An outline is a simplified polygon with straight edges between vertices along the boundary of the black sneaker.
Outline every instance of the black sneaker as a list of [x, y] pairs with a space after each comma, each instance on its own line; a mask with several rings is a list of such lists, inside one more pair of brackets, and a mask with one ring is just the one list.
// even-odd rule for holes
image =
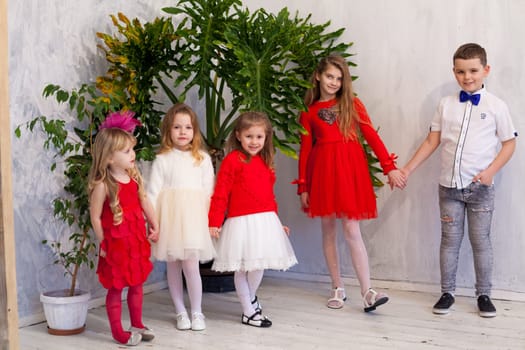
[[439, 300], [438, 301], [433, 307], [433, 313], [436, 314], [442, 314], [440, 315], [448, 314], [451, 306], [455, 303], [455, 299], [453, 295], [449, 293], [443, 293]]
[[489, 296], [485, 295], [480, 295], [477, 300], [479, 311], [479, 315], [486, 318], [495, 317], [496, 315], [496, 309], [491, 300]]

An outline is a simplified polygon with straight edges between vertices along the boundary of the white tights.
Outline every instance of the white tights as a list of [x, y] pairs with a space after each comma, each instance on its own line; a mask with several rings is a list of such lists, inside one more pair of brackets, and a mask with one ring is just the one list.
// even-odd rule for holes
[[202, 282], [199, 270], [199, 262], [197, 258], [191, 259], [171, 261], [167, 261], [167, 277], [169, 289], [175, 308], [176, 314], [186, 311], [184, 303], [183, 284], [182, 273], [184, 273], [185, 280], [191, 307], [191, 312], [202, 312], [201, 306], [202, 298]]
[[256, 270], [252, 271], [236, 271], [234, 274], [234, 282], [236, 290], [237, 295], [240, 301], [243, 311], [246, 316], [252, 316], [255, 312], [254, 307], [251, 302], [255, 298], [257, 290], [262, 280], [264, 274], [264, 270]]
[[[364, 296], [367, 291], [371, 286], [368, 256], [365, 245], [363, 241], [358, 220], [343, 218], [342, 221], [344, 236], [350, 250], [351, 260], [361, 288], [361, 294]], [[337, 287], [344, 288], [340, 273], [337, 244], [336, 221], [335, 217], [323, 217], [321, 221], [322, 225], [323, 241], [323, 249], [333, 288]]]

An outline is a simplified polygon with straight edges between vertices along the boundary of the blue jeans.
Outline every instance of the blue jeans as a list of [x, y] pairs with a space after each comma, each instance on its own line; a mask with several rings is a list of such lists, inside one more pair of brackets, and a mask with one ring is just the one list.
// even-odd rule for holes
[[467, 217], [469, 238], [472, 247], [476, 280], [476, 296], [483, 295], [490, 295], [492, 284], [493, 255], [490, 235], [492, 216], [494, 208], [494, 185], [489, 186], [479, 183], [471, 183], [466, 189], [449, 188], [439, 185], [439, 198], [442, 234], [440, 252], [441, 286], [442, 293], [454, 293], [456, 286], [456, 276], [461, 245], [464, 234], [465, 222], [465, 216]]

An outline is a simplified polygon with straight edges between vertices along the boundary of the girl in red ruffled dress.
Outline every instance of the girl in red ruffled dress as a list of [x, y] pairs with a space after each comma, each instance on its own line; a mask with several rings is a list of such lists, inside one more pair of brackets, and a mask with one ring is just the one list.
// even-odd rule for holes
[[345, 238], [350, 250], [353, 266], [360, 284], [365, 313], [389, 301], [386, 294], [377, 292], [371, 288], [368, 257], [359, 226], [359, 220], [377, 217], [376, 201], [365, 152], [358, 137], [363, 136], [378, 158], [391, 186], [402, 186], [405, 180], [400, 171], [396, 168], [394, 156], [389, 154], [373, 126], [362, 102], [354, 96], [347, 62], [340, 55], [331, 55], [321, 60], [312, 77], [313, 87], [306, 92], [305, 101], [309, 111], [300, 114], [300, 122], [307, 132], [301, 136], [301, 145], [299, 159], [299, 177], [296, 181], [303, 209], [312, 217], [321, 217], [323, 249], [332, 284], [331, 295], [326, 306], [330, 308], [338, 309], [343, 307], [346, 296], [340, 273], [336, 237], [336, 217], [341, 219]]
[[[158, 238], [158, 226], [152, 205], [145, 194], [142, 178], [136, 166], [134, 147], [136, 140], [132, 133], [134, 127], [140, 123], [133, 118], [133, 112], [117, 113], [109, 116], [101, 125], [95, 140], [92, 152], [93, 160], [89, 178], [90, 210], [91, 223], [96, 236], [100, 243], [99, 261], [97, 271], [101, 284], [109, 290], [106, 299], [106, 308], [113, 338], [119, 343], [127, 345], [137, 345], [142, 340], [150, 340], [154, 338], [154, 332], [142, 323], [143, 284], [146, 280], [153, 267], [150, 258], [151, 250], [148, 238], [155, 242]], [[122, 289], [128, 287], [127, 300], [131, 324], [129, 331], [124, 331], [121, 320], [122, 305], [121, 300]], [[149, 232], [146, 232], [146, 219], [148, 224]]]

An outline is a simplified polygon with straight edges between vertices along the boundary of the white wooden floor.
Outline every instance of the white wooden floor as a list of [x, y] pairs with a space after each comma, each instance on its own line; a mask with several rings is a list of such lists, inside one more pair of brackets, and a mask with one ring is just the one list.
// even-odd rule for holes
[[[156, 338], [151, 342], [144, 342], [133, 349], [155, 349], [159, 350], [186, 349], [204, 350], [213, 349], [225, 350], [278, 349], [332, 349], [419, 349], [525, 349], [525, 303], [495, 300], [498, 316], [492, 319], [483, 319], [478, 316], [475, 298], [457, 297], [453, 312], [445, 316], [432, 315], [431, 307], [440, 295], [434, 294], [388, 290], [391, 302], [366, 315], [362, 310], [359, 292], [356, 287], [346, 287], [349, 299], [342, 310], [332, 310], [324, 307], [329, 286], [325, 283], [309, 282], [265, 277], [258, 294], [265, 312], [273, 320], [273, 326], [267, 330], [242, 325], [240, 321], [241, 311], [235, 293], [206, 293], [203, 297], [203, 310], [207, 318], [207, 329], [201, 332], [187, 331], [178, 331], [175, 327], [173, 307], [167, 289], [144, 295], [144, 323], [155, 330]], [[88, 350], [122, 349], [127, 347], [112, 342], [104, 306], [90, 310], [85, 333], [73, 336], [54, 336], [47, 334], [45, 323], [19, 329], [21, 350]], [[124, 326], [128, 325], [127, 309], [123, 308]]]

